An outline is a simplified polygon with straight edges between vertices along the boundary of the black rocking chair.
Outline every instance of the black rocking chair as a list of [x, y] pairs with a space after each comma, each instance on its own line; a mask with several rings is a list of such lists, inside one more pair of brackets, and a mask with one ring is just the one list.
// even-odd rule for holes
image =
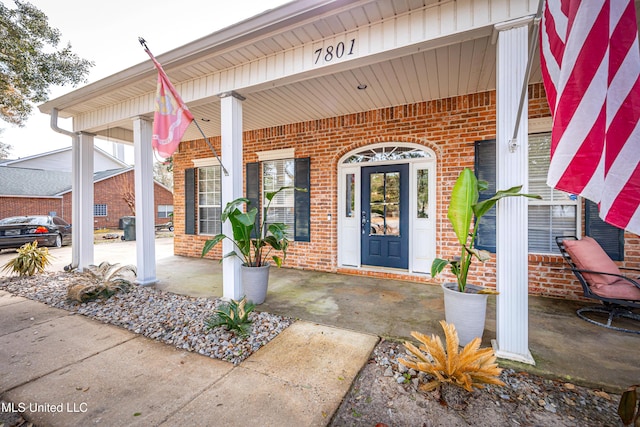
[[[577, 315], [582, 319], [594, 324], [618, 331], [631, 333], [640, 334], [640, 323], [638, 329], [630, 329], [623, 326], [634, 326], [635, 322], [631, 325], [628, 321], [622, 326], [613, 326], [614, 320], [623, 318], [631, 321], [640, 321], [640, 315], [637, 311], [640, 307], [640, 292], [640, 277], [632, 278], [624, 275], [611, 272], [595, 271], [590, 265], [589, 258], [595, 257], [601, 260], [603, 256], [610, 261], [610, 257], [593, 241], [597, 246], [593, 254], [585, 259], [577, 259], [569, 254], [565, 245], [565, 241], [577, 241], [576, 236], [563, 236], [554, 238], [564, 259], [569, 265], [571, 270], [582, 285], [584, 296], [591, 299], [599, 300], [602, 305], [584, 307], [577, 310]], [[595, 286], [594, 277], [604, 278], [610, 282], [615, 282], [615, 286], [618, 292], [610, 292], [606, 285]], [[606, 315], [606, 321], [599, 321], [597, 315], [593, 317], [593, 313]], [[634, 271], [640, 274], [640, 269], [617, 267], [620, 269]], [[591, 317], [586, 316], [589, 312]]]

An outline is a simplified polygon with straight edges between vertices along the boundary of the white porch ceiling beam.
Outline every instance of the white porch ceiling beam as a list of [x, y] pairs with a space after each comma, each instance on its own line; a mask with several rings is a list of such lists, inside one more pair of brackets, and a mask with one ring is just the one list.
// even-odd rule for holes
[[[247, 95], [253, 92], [376, 63], [414, 53], [485, 36], [493, 31], [493, 24], [507, 19], [518, 18], [535, 12], [537, 0], [461, 0], [431, 5], [319, 40], [309, 42], [233, 67], [188, 81], [173, 83], [187, 104], [209, 102], [218, 94], [235, 90]], [[153, 111], [154, 93], [150, 92], [141, 96], [75, 116], [73, 125], [75, 131], [101, 128], [108, 124], [135, 116], [148, 114]]]

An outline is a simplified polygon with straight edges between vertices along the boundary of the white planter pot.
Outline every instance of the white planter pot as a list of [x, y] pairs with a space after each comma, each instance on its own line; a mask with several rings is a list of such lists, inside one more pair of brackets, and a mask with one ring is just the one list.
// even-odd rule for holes
[[259, 267], [253, 267], [241, 266], [241, 277], [244, 294], [248, 301], [252, 301], [256, 305], [263, 303], [266, 297], [268, 284], [270, 264]]
[[[485, 322], [487, 298], [488, 294], [468, 293], [469, 292], [462, 293], [457, 290], [457, 283], [444, 283], [442, 286], [444, 292], [445, 320], [449, 323], [454, 324], [458, 334], [460, 346], [464, 346], [476, 337], [482, 338]], [[478, 290], [482, 289], [481, 287], [467, 284], [468, 290]]]

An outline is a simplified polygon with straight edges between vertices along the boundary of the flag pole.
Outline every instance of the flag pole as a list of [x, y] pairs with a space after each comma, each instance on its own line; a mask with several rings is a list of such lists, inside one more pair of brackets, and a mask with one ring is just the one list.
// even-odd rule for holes
[[[197, 122], [197, 121], [194, 117], [192, 121], [194, 123], [205, 141], [215, 156], [219, 163], [225, 176], [230, 176], [227, 170], [222, 163], [220, 158], [212, 144], [210, 143], [209, 139], [205, 134]], [[146, 44], [146, 40], [142, 37], [138, 37], [138, 41], [142, 46], [149, 56], [153, 58], [153, 56], [150, 51]]]
[[539, 30], [543, 6], [545, 0], [539, 0], [538, 9], [533, 21], [533, 32], [528, 54], [528, 61], [523, 81], [518, 111], [512, 139], [509, 142], [509, 151], [513, 153], [518, 148], [517, 135], [519, 131], [521, 117], [524, 106], [524, 100], [528, 90], [528, 83], [533, 63], [533, 57], [538, 44]]
[[218, 161], [220, 165], [225, 176], [229, 176], [228, 172], [224, 166], [216, 151], [210, 142], [208, 137], [206, 137], [203, 131], [197, 122], [197, 119], [196, 121], [195, 117], [193, 122], [196, 126], [199, 131], [214, 154]]

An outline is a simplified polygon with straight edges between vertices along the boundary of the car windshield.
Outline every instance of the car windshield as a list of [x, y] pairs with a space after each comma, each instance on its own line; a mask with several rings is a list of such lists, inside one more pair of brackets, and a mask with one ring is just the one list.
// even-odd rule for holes
[[26, 224], [41, 225], [47, 225], [47, 217], [37, 216], [33, 216], [31, 217], [11, 217], [0, 220], [0, 225]]

